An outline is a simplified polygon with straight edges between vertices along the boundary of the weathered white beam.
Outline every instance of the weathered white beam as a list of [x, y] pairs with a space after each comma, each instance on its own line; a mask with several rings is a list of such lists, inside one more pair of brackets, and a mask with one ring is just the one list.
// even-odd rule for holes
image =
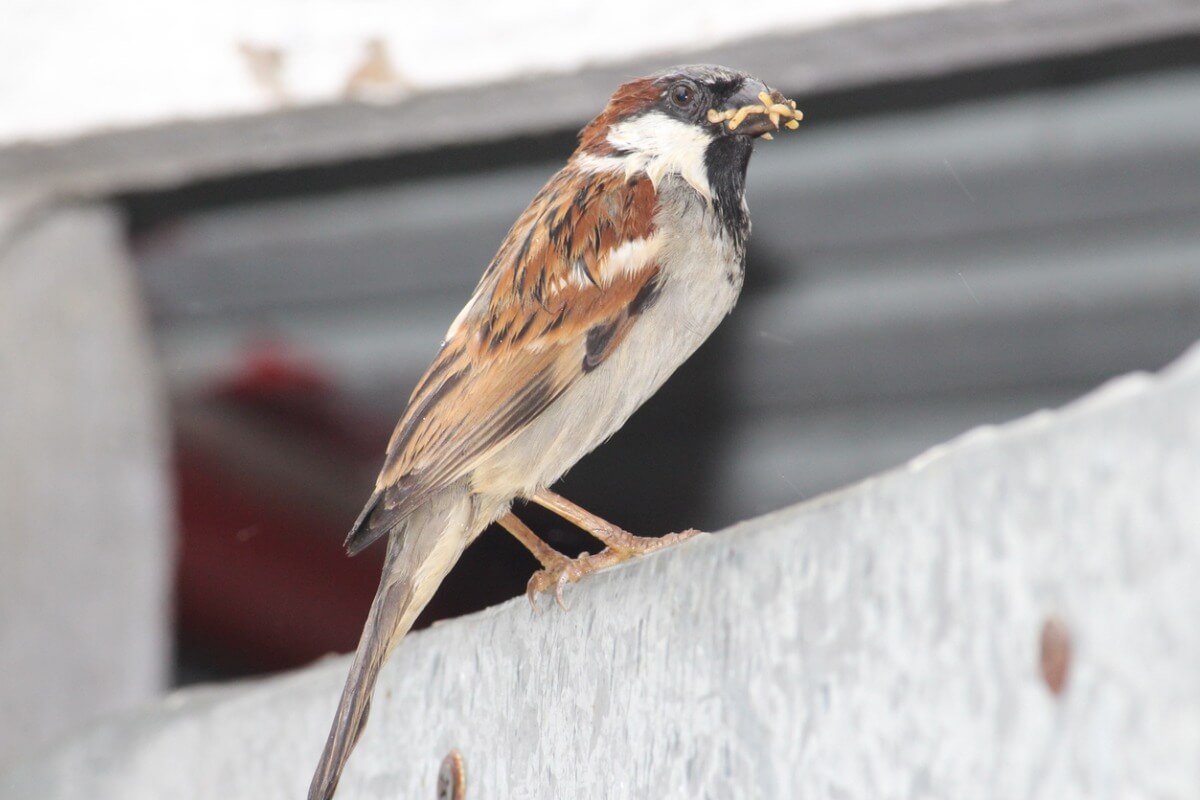
[[161, 692], [166, 683], [169, 655], [169, 590], [172, 551], [164, 393], [157, 375], [120, 220], [109, 209], [12, 201], [0, 203], [0, 721], [0, 763], [35, 750], [96, 717], [143, 703]]
[[[343, 779], [342, 799], [433, 798], [439, 763], [454, 748], [466, 758], [469, 800], [519, 798], [1162, 797], [1200, 797], [1200, 460], [1200, 349], [1159, 376], [1126, 377], [1075, 403], [998, 429], [977, 430], [879, 478], [599, 576], [569, 591], [570, 613], [551, 608], [534, 615], [522, 599], [414, 636], [404, 642], [383, 674], [371, 723]], [[3, 798], [293, 798], [302, 796], [347, 665], [340, 658], [268, 681], [176, 693], [159, 707], [91, 730], [54, 752], [0, 776]]]
[[[8, 0], [0, 44], [15, 80], [0, 80], [0, 143], [70, 137], [107, 129], [139, 127], [181, 120], [193, 121], [316, 106], [358, 98], [387, 103], [407, 96], [573, 71], [589, 64], [610, 64], [686, 49], [698, 49], [763, 35], [889, 17], [930, 9], [941, 10], [995, 0], [814, 0], [804, 3], [764, 3], [741, 7], [735, 15], [719, 2], [688, 3], [685, 9], [669, 1], [609, 0], [602, 9], [536, 0], [509, 0], [501, 11], [489, 0], [458, 0], [451, 14], [420, 10], [401, 13], [387, 0], [360, 0], [351, 8], [334, 0], [311, 0], [299, 11], [287, 0], [258, 0], [251, 14], [239, 0], [214, 0], [190, 9], [150, 6], [138, 0], [105, 0], [101, 12], [88, 0], [59, 0], [54, 14], [45, 14], [40, 0]], [[117, 58], [111, 44], [119, 37], [122, 45]], [[78, 80], [85, 68], [91, 81]]]
[[[121, 89], [82, 130], [61, 132], [0, 149], [0, 188], [50, 185], [69, 192], [100, 192], [170, 185], [211, 176], [376, 155], [570, 129], [591, 117], [621, 80], [682, 61], [730, 63], [753, 71], [792, 93], [823, 91], [1025, 60], [1082, 53], [1200, 31], [1200, 7], [1190, 0], [850, 0], [742, 9], [734, 22], [724, 6], [645, 7], [575, 13], [556, 7], [552, 15], [534, 3], [504, 20], [512, 26], [505, 48], [496, 49], [493, 24], [465, 25], [473, 11], [461, 11], [445, 28], [429, 29], [377, 2], [348, 13], [335, 4], [315, 4], [287, 35], [260, 25], [230, 1], [193, 20], [170, 8], [148, 26], [144, 6], [132, 3], [115, 6], [130, 18], [120, 35], [145, 30], [142, 50], [133, 47], [128, 58], [113, 60], [103, 37], [92, 69], [118, 71], [101, 82]], [[62, 92], [30, 97], [27, 84], [17, 81], [6, 97], [11, 119], [23, 115], [17, 101], [54, 109], [96, 104], [93, 84], [78, 81], [58, 51], [35, 47], [29, 65], [13, 74], [63, 75]], [[341, 90], [373, 37], [390, 46], [400, 101], [379, 105], [345, 101]], [[11, 50], [21, 51], [44, 39], [17, 29]], [[438, 56], [412, 65], [400, 63], [413, 50]], [[625, 20], [635, 14], [648, 40], [631, 34]], [[228, 89], [214, 108], [206, 100], [222, 81]], [[76, 104], [62, 98], [78, 85], [89, 87]], [[286, 85], [296, 79], [306, 85], [299, 97], [289, 95]], [[586, 29], [601, 46], [589, 51], [579, 31]], [[62, 37], [58, 18], [45, 17], [54, 36]], [[127, 106], [126, 118], [113, 119], [114, 108]], [[526, 55], [496, 61], [499, 51]], [[136, 81], [142, 92], [122, 91]], [[324, 72], [313, 89], [313, 72]]]

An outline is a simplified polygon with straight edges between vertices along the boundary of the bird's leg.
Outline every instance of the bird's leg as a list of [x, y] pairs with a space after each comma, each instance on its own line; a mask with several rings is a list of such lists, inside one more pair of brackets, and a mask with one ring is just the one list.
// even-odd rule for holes
[[655, 551], [680, 542], [699, 534], [699, 530], [691, 529], [658, 537], [643, 537], [637, 536], [589, 512], [558, 494], [542, 489], [529, 498], [533, 501], [571, 522], [596, 538], [606, 545], [605, 553], [611, 552], [620, 556], [614, 563], [639, 555]]
[[570, 559], [549, 546], [510, 510], [495, 521], [515, 537], [539, 562], [546, 569], [551, 569], [559, 566]]
[[511, 511], [497, 519], [497, 523], [516, 538], [544, 567], [532, 576], [527, 586], [527, 596], [532, 606], [537, 609], [536, 596], [553, 588], [556, 600], [561, 608], [567, 609], [562, 595], [566, 584], [576, 582], [585, 574], [624, 560], [607, 551], [593, 556], [586, 553], [572, 560], [550, 547]]
[[[562, 591], [567, 581], [576, 582], [584, 575], [622, 562], [636, 556], [659, 550], [697, 535], [699, 531], [692, 529], [659, 537], [643, 537], [637, 536], [591, 513], [559, 495], [543, 489], [528, 498], [564, 518], [601, 541], [605, 546], [604, 550], [594, 556], [585, 553], [576, 559], [546, 567], [531, 578], [527, 591], [531, 601], [535, 593], [546, 591], [553, 585], [560, 605], [562, 607]], [[560, 559], [565, 557], [555, 553]]]
[[565, 609], [563, 591], [567, 583], [575, 583], [585, 575], [622, 562], [636, 556], [659, 550], [697, 535], [700, 531], [691, 529], [658, 537], [643, 537], [637, 536], [593, 514], [555, 493], [542, 489], [528, 498], [564, 518], [601, 541], [605, 546], [604, 550], [594, 555], [585, 553], [572, 560], [552, 548], [510, 511], [496, 521], [532, 553], [543, 567], [532, 576], [527, 586], [527, 596], [536, 610], [536, 595], [553, 589], [558, 604]]

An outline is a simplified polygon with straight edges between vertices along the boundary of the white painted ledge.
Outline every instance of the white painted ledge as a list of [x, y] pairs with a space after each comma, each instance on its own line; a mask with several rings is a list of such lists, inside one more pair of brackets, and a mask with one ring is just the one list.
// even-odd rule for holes
[[[523, 599], [413, 636], [402, 645], [383, 675], [371, 724], [344, 777], [340, 798], [431, 798], [439, 764], [452, 747], [464, 754], [470, 798], [946, 798], [1199, 797], [1200, 783], [1200, 350], [1160, 376], [1123, 378], [1063, 410], [972, 433], [882, 477], [597, 577], [570, 591], [571, 612], [531, 613]], [[139, 715], [102, 725], [0, 778], [3, 798], [301, 798], [331, 715], [347, 662], [339, 659], [263, 682], [179, 693]], [[1049, 618], [1061, 619], [1071, 639], [1069, 668], [1063, 693], [1054, 696], [1039, 671], [1039, 640]]]

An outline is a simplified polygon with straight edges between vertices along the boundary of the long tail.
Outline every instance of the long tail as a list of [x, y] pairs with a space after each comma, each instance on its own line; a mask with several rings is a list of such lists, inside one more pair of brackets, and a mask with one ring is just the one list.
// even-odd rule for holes
[[391, 536], [381, 581], [368, 616], [324, 749], [309, 788], [308, 800], [330, 800], [334, 794], [344, 766], [365, 727], [378, 674], [387, 657], [411, 627], [474, 533], [470, 528], [471, 502], [460, 498], [456, 504], [435, 503], [438, 507], [405, 524], [405, 530]]

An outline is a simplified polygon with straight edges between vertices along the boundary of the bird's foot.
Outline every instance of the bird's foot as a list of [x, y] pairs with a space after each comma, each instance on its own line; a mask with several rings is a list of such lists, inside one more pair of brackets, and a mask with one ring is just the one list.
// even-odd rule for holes
[[578, 582], [584, 575], [604, 569], [634, 557], [656, 551], [689, 539], [699, 534], [699, 530], [691, 529], [658, 537], [640, 537], [615, 528], [607, 532], [604, 540], [608, 546], [596, 555], [585, 553], [574, 559], [559, 555], [532, 576], [527, 586], [527, 597], [537, 611], [537, 595], [553, 589], [556, 601], [561, 608], [567, 610], [563, 595], [566, 584]]
[[614, 551], [622, 555], [622, 560], [656, 551], [687, 540], [701, 533], [698, 529], [689, 529], [679, 532], [670, 533], [659, 537], [645, 537], [637, 536], [614, 526], [602, 537], [607, 549]]
[[585, 553], [574, 559], [561, 555], [533, 574], [528, 582], [526, 594], [534, 610], [538, 610], [537, 595], [553, 590], [556, 602], [563, 610], [567, 610], [563, 594], [566, 584], [576, 582], [585, 574], [599, 570], [608, 565], [599, 563], [606, 551], [595, 556]]

